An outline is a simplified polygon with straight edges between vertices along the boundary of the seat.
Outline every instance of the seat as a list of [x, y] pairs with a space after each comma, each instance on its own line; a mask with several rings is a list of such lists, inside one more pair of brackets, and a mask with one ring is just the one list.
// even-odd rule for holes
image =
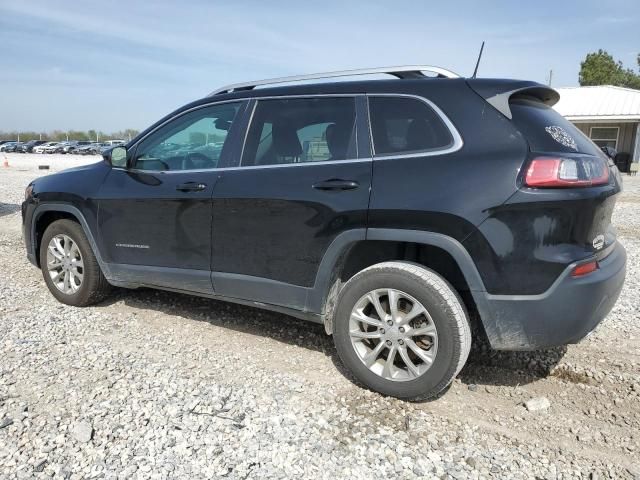
[[295, 128], [290, 124], [282, 122], [275, 122], [272, 128], [272, 145], [268, 152], [260, 159], [259, 164], [263, 165], [287, 163], [296, 163], [301, 155], [303, 150]]
[[349, 129], [343, 128], [337, 124], [333, 123], [326, 127], [325, 133], [325, 137], [330, 156], [329, 160], [342, 160], [346, 159], [347, 153], [349, 146], [349, 141], [351, 137], [351, 133]]

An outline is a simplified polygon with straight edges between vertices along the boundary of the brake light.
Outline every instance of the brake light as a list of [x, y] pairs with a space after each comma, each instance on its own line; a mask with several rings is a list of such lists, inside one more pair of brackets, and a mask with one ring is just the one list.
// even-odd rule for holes
[[525, 178], [525, 184], [530, 187], [551, 188], [584, 187], [606, 184], [609, 180], [609, 169], [607, 163], [604, 159], [593, 156], [576, 156], [575, 158], [563, 157], [536, 157], [529, 164]]
[[586, 275], [595, 271], [598, 269], [598, 265], [597, 261], [593, 261], [587, 263], [576, 266], [573, 270], [571, 275], [574, 277], [578, 277]]

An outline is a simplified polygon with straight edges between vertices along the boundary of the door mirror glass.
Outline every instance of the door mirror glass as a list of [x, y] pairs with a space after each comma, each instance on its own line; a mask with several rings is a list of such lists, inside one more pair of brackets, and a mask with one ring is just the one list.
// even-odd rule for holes
[[117, 146], [110, 150], [110, 161], [111, 165], [115, 167], [126, 168], [127, 164], [127, 151], [126, 147], [121, 146]]

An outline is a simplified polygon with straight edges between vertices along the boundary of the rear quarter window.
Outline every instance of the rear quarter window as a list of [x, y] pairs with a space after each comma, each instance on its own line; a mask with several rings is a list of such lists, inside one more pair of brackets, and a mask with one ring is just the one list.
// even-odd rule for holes
[[538, 101], [522, 98], [518, 98], [510, 100], [510, 108], [513, 121], [529, 143], [531, 150], [538, 152], [559, 152], [584, 153], [594, 155], [600, 155], [600, 150], [593, 142], [576, 127], [552, 108]]
[[375, 156], [386, 156], [404, 154], [412, 154], [444, 149], [453, 145], [453, 136], [439, 115], [426, 103], [418, 99], [408, 97], [380, 96], [369, 96], [369, 102], [371, 127]]

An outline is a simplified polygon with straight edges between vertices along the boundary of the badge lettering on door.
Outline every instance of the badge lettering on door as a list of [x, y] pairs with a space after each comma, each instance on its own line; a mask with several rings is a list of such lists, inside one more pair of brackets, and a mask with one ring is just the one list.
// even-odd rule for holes
[[604, 235], [600, 234], [594, 238], [592, 244], [594, 249], [599, 250], [603, 248], [605, 241]]
[[128, 244], [116, 243], [115, 245], [116, 247], [129, 248], [145, 249], [149, 249], [150, 247], [149, 245], [133, 244]]

